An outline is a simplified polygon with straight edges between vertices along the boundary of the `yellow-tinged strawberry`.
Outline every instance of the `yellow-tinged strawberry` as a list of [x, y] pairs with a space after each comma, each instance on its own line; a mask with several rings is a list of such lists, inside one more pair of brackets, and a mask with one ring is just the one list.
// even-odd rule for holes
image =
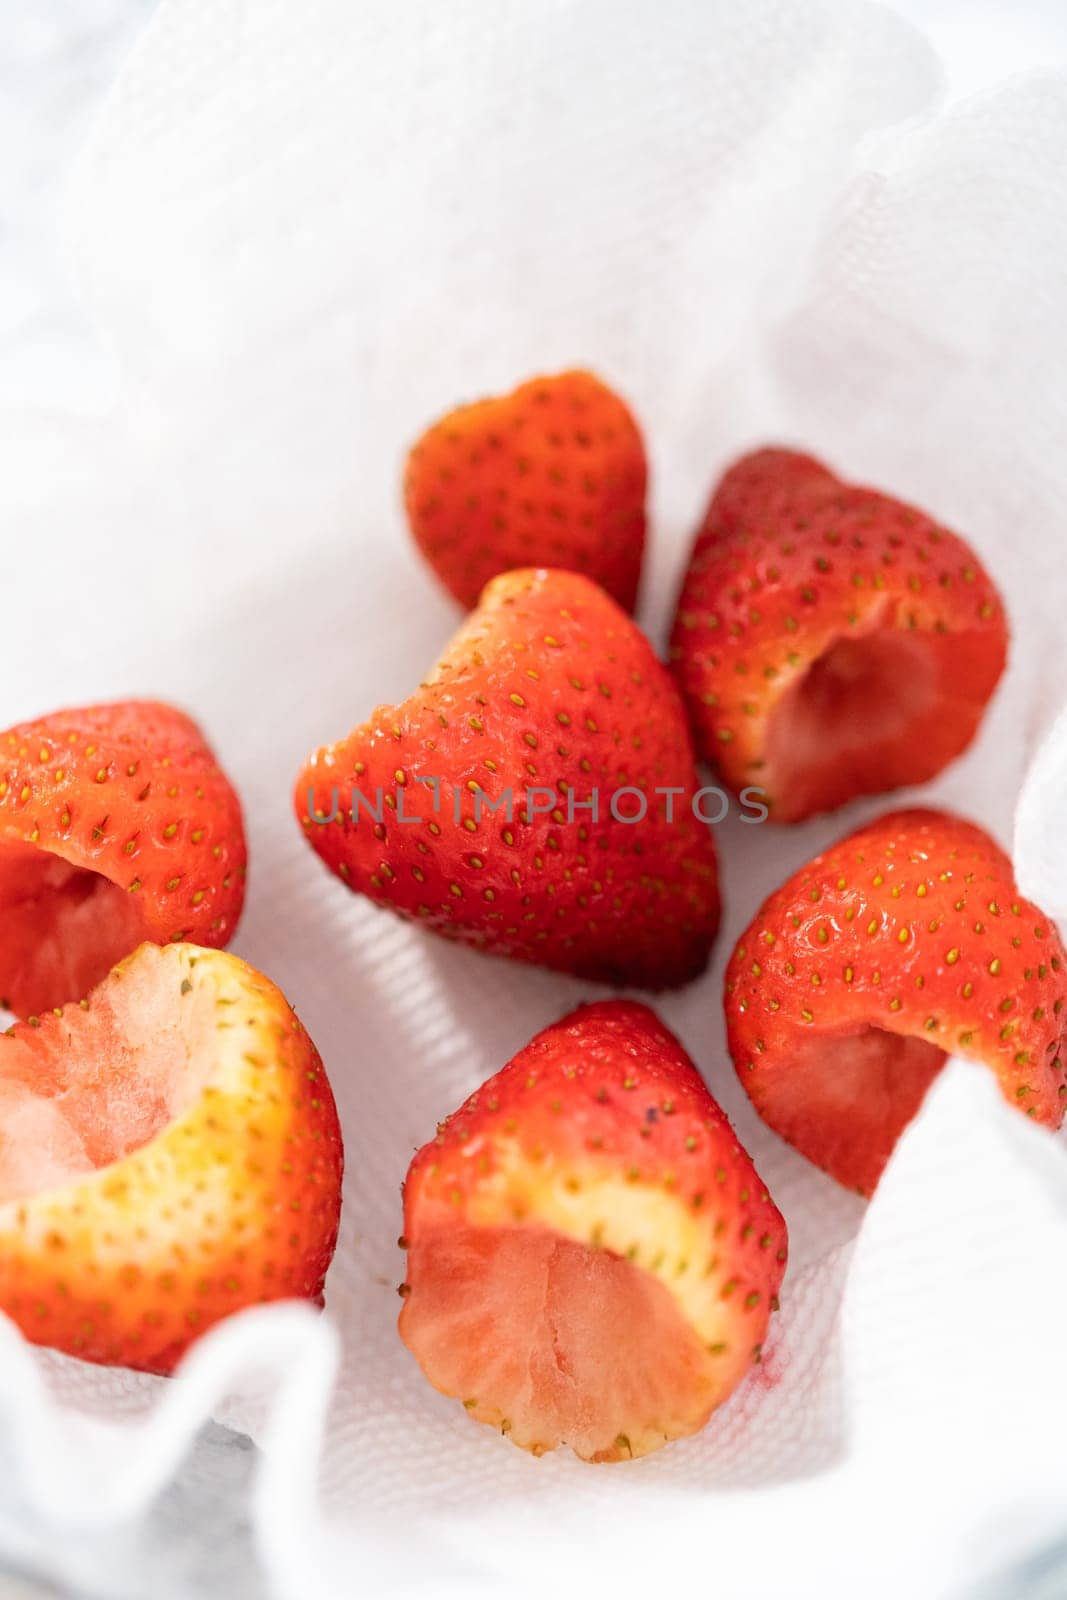
[[278, 988], [235, 956], [188, 944], [143, 945], [121, 962], [87, 998], [0, 1034], [0, 1308], [31, 1340], [92, 1361], [168, 1373], [194, 1339], [222, 1317], [244, 1307], [292, 1296], [321, 1303], [324, 1277], [336, 1243], [343, 1149], [333, 1097], [317, 1051]]
[[567, 1443], [584, 1460], [613, 1461], [643, 1455], [700, 1428], [758, 1359], [785, 1268], [786, 1227], [745, 1151], [681, 1045], [647, 1006], [611, 1000], [581, 1008], [541, 1033], [466, 1101], [415, 1156], [406, 1179], [404, 1225], [408, 1262], [399, 1330], [432, 1384], [535, 1455]]

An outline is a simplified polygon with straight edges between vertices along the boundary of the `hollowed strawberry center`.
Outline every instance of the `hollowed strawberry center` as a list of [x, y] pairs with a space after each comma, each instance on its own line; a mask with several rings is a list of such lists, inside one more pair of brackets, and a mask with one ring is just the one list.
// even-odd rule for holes
[[214, 1028], [214, 997], [210, 985], [188, 980], [188, 947], [159, 948], [148, 944], [93, 994], [87, 1010], [77, 1003], [64, 1008], [62, 1015], [45, 1014], [37, 1026], [21, 1024], [13, 1035], [0, 1035], [0, 1203], [56, 1187], [115, 1162], [142, 1146], [197, 1100], [215, 1064], [214, 1051], [195, 1049], [200, 1032]]
[[506, 1431], [515, 1442], [538, 1453], [565, 1443], [586, 1459], [617, 1459], [642, 1453], [703, 1424], [713, 1398], [708, 1354], [660, 1280], [606, 1250], [594, 1250], [542, 1227], [473, 1227], [454, 1224], [424, 1233], [410, 1246], [409, 1277], [414, 1287], [401, 1313], [401, 1332], [434, 1386], [461, 1400], [476, 1417]]
[[788, 1061], [765, 1086], [761, 1098], [770, 1124], [804, 1154], [835, 1173], [844, 1185], [871, 1192], [901, 1132], [917, 1113], [927, 1090], [945, 1062], [945, 1053], [925, 1038], [894, 1034], [876, 1026], [865, 1026], [815, 1034], [792, 1047]]
[[896, 629], [880, 628], [862, 636], [838, 638], [785, 693], [768, 720], [764, 759], [775, 799], [774, 814], [780, 821], [835, 807], [857, 794], [876, 792], [918, 780], [929, 753], [923, 746], [924, 724], [940, 703], [938, 659], [930, 643]]
[[137, 896], [103, 876], [75, 866], [56, 854], [19, 842], [0, 842], [0, 1003], [23, 1017], [40, 1013], [88, 993], [116, 961], [138, 945], [149, 933]]

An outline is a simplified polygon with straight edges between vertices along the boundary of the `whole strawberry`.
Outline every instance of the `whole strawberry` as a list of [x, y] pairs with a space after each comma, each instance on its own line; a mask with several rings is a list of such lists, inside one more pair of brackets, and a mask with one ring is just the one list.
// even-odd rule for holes
[[565, 1443], [586, 1460], [611, 1461], [643, 1455], [700, 1428], [758, 1359], [786, 1264], [786, 1227], [754, 1168], [679, 1042], [645, 1006], [615, 1001], [580, 1008], [543, 1032], [467, 1100], [413, 1159], [404, 1187], [407, 1273], [399, 1330], [432, 1384], [526, 1450], [539, 1454]]
[[685, 576], [672, 635], [671, 658], [689, 707], [699, 749], [731, 788], [762, 787], [771, 820], [790, 822], [841, 806], [855, 797], [927, 781], [967, 747], [1006, 663], [1007, 626], [995, 586], [968, 545], [925, 514], [876, 491], [844, 484], [812, 457], [781, 449], [763, 449], [741, 459], [726, 473], [709, 505]]
[[633, 612], [640, 578], [645, 536], [646, 457], [640, 432], [624, 401], [590, 372], [570, 371], [529, 381], [507, 395], [459, 407], [429, 428], [410, 451], [405, 470], [404, 495], [409, 524], [418, 546], [445, 586], [466, 608], [474, 607], [486, 582], [511, 568], [544, 565], [581, 572], [597, 581], [627, 610]]
[[0, 1308], [30, 1340], [93, 1361], [168, 1374], [194, 1339], [231, 1312], [270, 1300], [299, 1297], [321, 1304], [324, 1275], [333, 1253], [339, 1218], [342, 1148], [334, 1102], [317, 1051], [281, 994], [264, 976], [229, 954], [185, 944], [144, 945], [118, 965], [86, 1000], [13, 1027], [0, 1040]]
[[493, 582], [434, 670], [403, 705], [378, 707], [366, 724], [312, 756], [295, 783], [295, 806], [310, 845], [349, 887], [437, 932], [487, 952], [540, 964], [600, 981], [654, 988], [684, 983], [704, 969], [719, 917], [716, 863], [710, 828], [694, 814], [695, 768], [683, 710], [672, 681], [636, 627], [596, 585], [576, 574], [541, 570], [510, 573]]
[[764, 1120], [806, 1156], [845, 1185], [870, 1194], [904, 1126], [912, 1118], [948, 1054], [970, 1057], [992, 1068], [1007, 1101], [1047, 1127], [1060, 1126], [1067, 1089], [1062, 1050], [1067, 980], [1063, 943], [1053, 923], [1017, 892], [1009, 859], [985, 832], [962, 819], [929, 809], [891, 813], [832, 846], [770, 896], [740, 939], [727, 969], [725, 1001], [729, 1047], [741, 1082]]
[[247, 855], [239, 800], [197, 726], [182, 712], [154, 701], [127, 701], [53, 713], [8, 729], [0, 738], [0, 1001], [23, 1017], [83, 996], [121, 957], [144, 939], [159, 943], [186, 938], [208, 946], [225, 945], [235, 931], [243, 902]]

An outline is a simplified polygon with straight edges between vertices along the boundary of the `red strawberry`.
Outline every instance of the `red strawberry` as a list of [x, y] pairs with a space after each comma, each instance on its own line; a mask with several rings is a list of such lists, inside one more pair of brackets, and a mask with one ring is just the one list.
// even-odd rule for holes
[[726, 1007], [729, 1047], [742, 1083], [764, 1120], [802, 1153], [850, 1188], [871, 1192], [903, 1127], [913, 1116], [949, 1052], [981, 1061], [994, 1070], [1006, 1099], [1048, 1127], [1060, 1126], [1067, 1089], [1061, 1050], [1067, 982], [1063, 945], [1055, 926], [1016, 890], [1010, 860], [980, 828], [955, 817], [926, 809], [891, 813], [835, 844], [769, 897], [741, 938], [726, 972]]
[[639, 630], [598, 587], [575, 574], [541, 570], [510, 573], [494, 581], [427, 680], [401, 707], [380, 706], [365, 725], [311, 757], [296, 782], [295, 805], [312, 847], [349, 886], [423, 925], [479, 949], [601, 980], [653, 988], [683, 983], [703, 971], [719, 917], [716, 866], [710, 830], [690, 808], [697, 777], [683, 710], [673, 683]]
[[25, 1017], [79, 997], [100, 980], [114, 962], [145, 939], [160, 943], [186, 937], [211, 947], [225, 944], [234, 933], [243, 903], [246, 851], [239, 801], [196, 725], [180, 711], [154, 702], [131, 701], [56, 712], [0, 733], [0, 1002]]
[[679, 1043], [646, 1006], [615, 1001], [582, 1007], [541, 1033], [468, 1100], [415, 1156], [405, 1183], [405, 1240], [409, 1258], [399, 1330], [432, 1384], [535, 1455], [564, 1443], [585, 1459], [603, 1461], [642, 1455], [700, 1428], [758, 1358], [784, 1271], [787, 1229], [747, 1156]]
[[0, 1308], [31, 1340], [89, 1360], [167, 1373], [197, 1336], [228, 1313], [266, 1301], [297, 1296], [321, 1303], [324, 1276], [335, 1246], [343, 1150], [334, 1104], [318, 1053], [279, 991], [263, 976], [231, 955], [184, 944], [144, 945], [118, 965], [85, 1001], [12, 1028], [0, 1043]]
[[672, 637], [672, 661], [689, 705], [699, 748], [732, 788], [762, 787], [772, 820], [793, 822], [856, 797], [929, 780], [970, 744], [1005, 663], [1008, 630], [998, 593], [969, 546], [921, 512], [872, 490], [846, 485], [808, 455], [767, 448], [741, 459], [723, 478], [709, 506], [684, 581]]
[[466, 608], [474, 607], [486, 582], [511, 568], [544, 565], [581, 572], [597, 581], [627, 610], [633, 612], [639, 583], [645, 535], [646, 460], [641, 433], [623, 401], [588, 371], [570, 371], [529, 381], [510, 394], [457, 408], [427, 430], [409, 453], [405, 474], [405, 505], [414, 540], [443, 583]]

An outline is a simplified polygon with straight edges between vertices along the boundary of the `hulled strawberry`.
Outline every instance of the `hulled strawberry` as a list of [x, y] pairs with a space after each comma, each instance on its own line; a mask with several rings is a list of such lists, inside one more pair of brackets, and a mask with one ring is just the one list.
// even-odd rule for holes
[[705, 967], [718, 919], [717, 864], [709, 827], [694, 814], [695, 768], [684, 713], [674, 685], [638, 629], [596, 585], [575, 574], [535, 569], [495, 579], [434, 670], [403, 705], [378, 707], [366, 724], [312, 756], [296, 781], [295, 806], [311, 846], [349, 887], [431, 929], [485, 951], [605, 981], [654, 988], [686, 982]]
[[467, 608], [474, 607], [486, 582], [511, 568], [544, 565], [581, 572], [599, 582], [628, 612], [634, 609], [645, 541], [646, 458], [641, 434], [624, 401], [590, 372], [569, 371], [528, 381], [508, 395], [458, 407], [428, 429], [410, 451], [405, 470], [404, 495], [409, 524], [420, 550], [451, 593]]
[[1062, 1052], [1067, 978], [1062, 941], [1053, 923], [1017, 892], [1009, 859], [987, 834], [971, 823], [930, 809], [890, 813], [831, 847], [769, 897], [742, 936], [727, 968], [725, 1000], [730, 1050], [742, 1084], [765, 1121], [807, 1157], [847, 1186], [867, 1194], [874, 1188], [897, 1139], [949, 1054], [973, 1058], [994, 1070], [1006, 1100], [1049, 1128], [1061, 1124], [1067, 1091]]
[[700, 1428], [758, 1359], [787, 1259], [785, 1224], [732, 1130], [678, 1041], [646, 1006], [616, 1001], [584, 1006], [541, 1033], [466, 1102], [416, 1155], [406, 1178], [404, 1219], [407, 1273], [399, 1331], [433, 1385], [535, 1455], [565, 1443], [586, 1460], [611, 1461], [642, 1455]]
[[194, 1338], [231, 1311], [276, 1299], [300, 1296], [321, 1303], [324, 1276], [335, 1246], [343, 1150], [332, 1094], [315, 1048], [275, 985], [232, 955], [185, 944], [144, 944], [117, 966], [87, 999], [0, 1034], [0, 1308], [30, 1340], [93, 1361], [168, 1373]]
[[156, 702], [130, 701], [57, 712], [16, 726], [0, 736], [0, 1003], [24, 1017], [80, 997], [139, 942], [189, 939], [212, 947], [231, 939], [242, 908], [247, 857], [239, 799], [195, 724], [182, 712]]
[[845, 484], [811, 457], [784, 449], [764, 449], [741, 459], [727, 472], [711, 500], [685, 575], [672, 635], [671, 659], [689, 706], [699, 749], [734, 789], [761, 786], [772, 820], [789, 822], [841, 806], [852, 798], [929, 780], [971, 742], [1006, 661], [1007, 625], [997, 590], [968, 545], [929, 516], [872, 489]]

